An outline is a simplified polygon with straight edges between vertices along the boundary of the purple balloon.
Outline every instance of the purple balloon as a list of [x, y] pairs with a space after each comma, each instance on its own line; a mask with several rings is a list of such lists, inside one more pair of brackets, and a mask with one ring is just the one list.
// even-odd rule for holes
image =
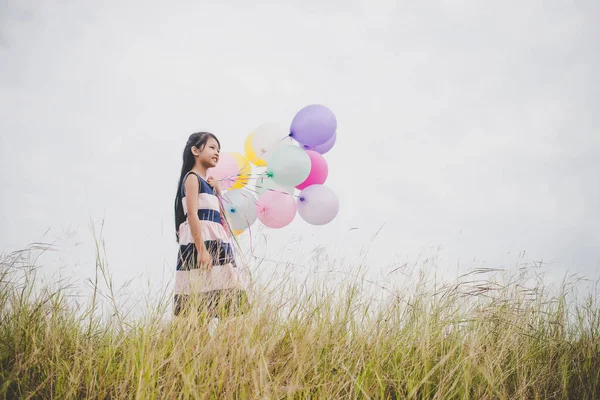
[[313, 146], [303, 145], [304, 150], [310, 150], [323, 154], [327, 153], [333, 147], [336, 142], [337, 135], [337, 131], [332, 138], [325, 143], [321, 144], [322, 145]]
[[311, 146], [317, 146], [325, 143], [334, 136], [337, 128], [337, 121], [335, 116], [330, 109], [322, 105], [309, 105], [300, 110], [295, 116], [292, 122], [290, 130], [290, 136], [298, 142], [304, 145]]

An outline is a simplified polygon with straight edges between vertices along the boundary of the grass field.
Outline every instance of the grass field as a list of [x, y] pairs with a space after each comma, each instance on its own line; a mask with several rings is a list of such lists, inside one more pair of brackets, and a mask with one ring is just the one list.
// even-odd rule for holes
[[[498, 271], [475, 270], [451, 284], [440, 285], [430, 280], [422, 280], [410, 290], [381, 290], [384, 301], [375, 301], [365, 294], [363, 279], [346, 279], [335, 290], [325, 284], [304, 286], [292, 280], [274, 285], [278, 290], [256, 291], [251, 311], [238, 318], [221, 321], [212, 336], [201, 316], [165, 320], [172, 304], [168, 295], [141, 317], [129, 318], [115, 306], [108, 311], [98, 306], [100, 298], [111, 298], [110, 283], [79, 307], [69, 297], [69, 290], [57, 284], [42, 288], [37, 284], [30, 250], [3, 255], [0, 265], [0, 397], [5, 398], [48, 398], [157, 399], [198, 398], [276, 399], [291, 398], [331, 399], [600, 399], [600, 314], [596, 289], [581, 297], [572, 282], [551, 291], [539, 280], [524, 279], [524, 272], [507, 275]], [[99, 260], [99, 280], [108, 275]]]

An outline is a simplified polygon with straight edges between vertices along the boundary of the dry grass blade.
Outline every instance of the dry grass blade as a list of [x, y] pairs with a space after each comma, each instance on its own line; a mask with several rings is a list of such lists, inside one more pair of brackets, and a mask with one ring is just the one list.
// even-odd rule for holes
[[[455, 282], [440, 284], [424, 275], [416, 287], [392, 290], [386, 285], [349, 270], [333, 271], [324, 279], [307, 267], [304, 280], [295, 280], [288, 272], [256, 289], [252, 309], [241, 317], [221, 321], [213, 334], [199, 315], [173, 319], [164, 318], [164, 311], [170, 311], [169, 295], [157, 296], [149, 315], [130, 319], [128, 311], [120, 308], [101, 242], [97, 246], [97, 275], [91, 282], [95, 293], [83, 312], [70, 302], [69, 288], [64, 281], [51, 288], [37, 288], [35, 259], [48, 247], [36, 244], [25, 250], [4, 255], [0, 261], [0, 398], [205, 398], [242, 399], [289, 398], [476, 399], [507, 398], [600, 399], [600, 315], [597, 286], [582, 301], [570, 281], [553, 292], [536, 276], [532, 277], [521, 271], [514, 277], [499, 269], [479, 268], [463, 275]], [[102, 319], [99, 310], [108, 302], [110, 313]], [[344, 278], [333, 287], [328, 280], [332, 276]], [[364, 288], [376, 289], [376, 298]]]

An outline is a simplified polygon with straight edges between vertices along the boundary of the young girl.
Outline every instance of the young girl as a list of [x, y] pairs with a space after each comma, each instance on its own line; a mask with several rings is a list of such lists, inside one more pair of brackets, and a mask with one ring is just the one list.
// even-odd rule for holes
[[179, 245], [174, 298], [174, 314], [179, 315], [187, 311], [194, 310], [211, 318], [222, 318], [233, 313], [242, 312], [247, 303], [246, 291], [249, 275], [246, 266], [238, 266], [234, 258], [231, 233], [227, 227], [219, 198], [221, 194], [219, 183], [212, 177], [207, 177], [207, 170], [217, 165], [219, 159], [220, 143], [213, 134], [205, 132], [191, 134], [183, 151], [183, 163], [175, 203], [175, 220], [176, 234]]

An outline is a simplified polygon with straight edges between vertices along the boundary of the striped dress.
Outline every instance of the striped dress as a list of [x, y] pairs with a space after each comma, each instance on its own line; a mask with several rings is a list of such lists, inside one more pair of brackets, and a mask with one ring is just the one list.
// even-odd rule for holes
[[[181, 189], [183, 208], [186, 219], [179, 227], [179, 246], [175, 285], [175, 315], [179, 315], [193, 299], [201, 307], [206, 307], [206, 311], [213, 316], [221, 316], [221, 311], [230, 312], [232, 307], [241, 305], [247, 301], [245, 293], [249, 282], [249, 274], [247, 266], [238, 266], [235, 261], [232, 236], [226, 228], [227, 224], [221, 214], [220, 201], [209, 184], [199, 175], [194, 173], [198, 178], [200, 186], [198, 194], [188, 194], [198, 196], [198, 207], [196, 211], [199, 217], [202, 235], [205, 245], [213, 260], [212, 269], [198, 268], [197, 261], [198, 252], [194, 242], [188, 221], [188, 213], [184, 183], [191, 171], [184, 178]], [[223, 295], [227, 295], [227, 302], [223, 301]]]

